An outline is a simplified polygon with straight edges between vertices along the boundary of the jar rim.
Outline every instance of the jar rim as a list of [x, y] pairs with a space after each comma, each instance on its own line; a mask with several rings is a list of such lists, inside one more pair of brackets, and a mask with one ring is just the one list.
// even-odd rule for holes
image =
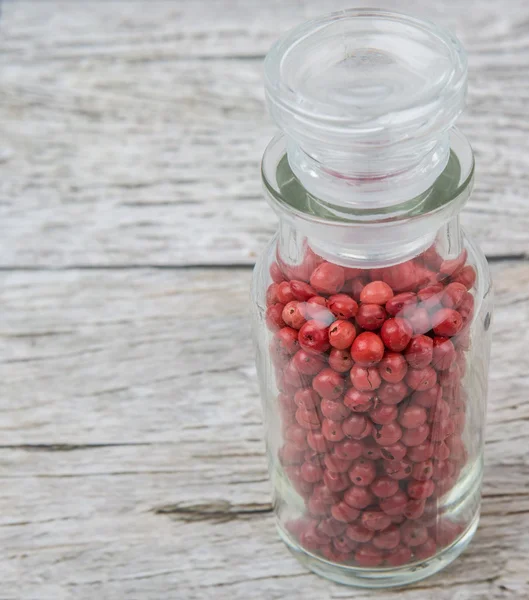
[[[423, 211], [418, 210], [431, 188], [419, 196], [388, 208], [364, 209], [354, 208], [338, 214], [322, 216], [301, 210], [291, 204], [279, 188], [276, 178], [279, 161], [287, 155], [286, 136], [281, 131], [274, 136], [265, 149], [261, 163], [261, 175], [267, 199], [275, 211], [282, 216], [289, 216], [316, 224], [329, 226], [360, 225], [365, 226], [418, 221], [425, 218], [440, 218], [446, 213], [445, 221], [460, 211], [469, 196], [464, 192], [472, 188], [475, 166], [475, 161], [472, 148], [467, 138], [454, 126], [450, 132], [450, 140], [451, 150], [459, 162], [461, 168], [459, 181], [445, 201], [431, 210]], [[318, 202], [322, 201], [313, 197]]]

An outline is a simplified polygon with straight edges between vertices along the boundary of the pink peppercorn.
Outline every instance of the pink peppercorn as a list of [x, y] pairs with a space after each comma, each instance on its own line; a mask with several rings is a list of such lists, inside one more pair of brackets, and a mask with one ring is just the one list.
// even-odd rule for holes
[[294, 398], [294, 402], [298, 407], [303, 408], [307, 410], [314, 410], [320, 403], [320, 399], [317, 393], [313, 389], [309, 388], [302, 388], [295, 392]]
[[355, 554], [355, 560], [359, 566], [366, 567], [375, 567], [380, 565], [384, 561], [384, 556], [382, 552], [376, 548], [366, 545], [357, 550]]
[[349, 351], [347, 350], [340, 350], [336, 348], [331, 348], [329, 355], [329, 366], [334, 370], [341, 373], [345, 373], [349, 371], [353, 365], [353, 361]]
[[401, 427], [394, 421], [387, 424], [381, 426], [377, 426], [376, 430], [373, 437], [377, 443], [381, 446], [389, 446], [399, 441], [403, 435]]
[[319, 372], [314, 378], [312, 382], [313, 389], [323, 398], [336, 399], [342, 395], [344, 387], [344, 381], [340, 374], [330, 368], [326, 368]]
[[386, 476], [382, 476], [375, 479], [371, 484], [370, 489], [375, 496], [379, 498], [387, 498], [393, 496], [399, 489], [399, 485], [397, 481]]
[[298, 338], [301, 348], [310, 353], [321, 353], [327, 351], [330, 347], [328, 331], [328, 326], [323, 322], [315, 320], [310, 320], [301, 327], [299, 331]]
[[266, 303], [267, 307], [271, 306], [277, 303], [279, 303], [279, 300], [277, 296], [278, 284], [279, 283], [272, 283], [268, 288], [266, 292]]
[[358, 310], [358, 303], [352, 298], [345, 294], [336, 294], [329, 297], [327, 301], [327, 306], [332, 313], [339, 319], [349, 319], [354, 317]]
[[406, 384], [412, 389], [418, 391], [425, 391], [433, 387], [437, 381], [437, 375], [434, 369], [430, 366], [427, 366], [421, 369], [416, 369], [410, 368], [407, 372], [405, 379]]
[[453, 278], [453, 282], [459, 283], [465, 286], [466, 289], [469, 290], [473, 287], [475, 283], [477, 278], [475, 269], [471, 265], [467, 265], [460, 270], [456, 277]]
[[390, 423], [396, 419], [398, 414], [398, 408], [394, 405], [380, 404], [369, 411], [369, 415], [373, 423], [380, 425], [385, 425]]
[[[381, 509], [389, 516], [398, 516], [403, 514], [408, 502], [408, 497], [404, 491], [397, 489], [397, 491], [391, 496], [382, 499], [379, 504]], [[398, 487], [398, 483], [396, 480], [395, 482]]]
[[422, 525], [418, 523], [410, 522], [405, 522], [401, 527], [400, 531], [403, 543], [409, 547], [413, 547], [418, 546], [423, 544], [427, 541], [428, 537], [428, 532], [427, 528]]
[[379, 362], [383, 358], [384, 352], [384, 345], [380, 337], [373, 333], [369, 332], [364, 332], [357, 336], [352, 345], [351, 350], [351, 355], [353, 359], [359, 366], [368, 367], [373, 366]]
[[432, 538], [428, 538], [423, 544], [414, 547], [414, 552], [416, 559], [421, 560], [425, 560], [435, 555], [437, 547], [435, 542]]
[[321, 402], [320, 408], [323, 415], [331, 420], [340, 421], [347, 417], [351, 412], [342, 402], [335, 400], [324, 398]]
[[438, 499], [454, 486], [468, 454], [459, 434], [465, 425], [466, 400], [460, 381], [467, 367], [468, 325], [474, 314], [474, 297], [468, 291], [475, 283], [475, 270], [465, 266], [466, 253], [452, 261], [443, 261], [433, 246], [414, 260], [388, 268], [363, 270], [344, 268], [325, 261], [308, 249], [301, 265], [271, 264], [272, 284], [268, 287], [266, 321], [273, 335], [269, 352], [275, 369], [284, 443], [278, 456], [292, 485], [304, 499], [309, 519], [298, 519], [295, 536], [306, 549], [317, 552], [332, 562], [370, 566], [387, 565], [396, 566], [436, 555], [438, 541], [434, 532], [426, 529], [436, 525]]
[[336, 320], [329, 328], [329, 342], [332, 347], [342, 350], [349, 348], [353, 342], [356, 336], [356, 331], [355, 327], [351, 322], [343, 320]]
[[388, 349], [397, 352], [404, 350], [411, 340], [413, 333], [413, 327], [407, 320], [396, 316], [395, 318], [387, 319], [382, 326], [380, 334], [383, 342]]
[[422, 369], [429, 365], [433, 357], [433, 342], [430, 337], [423, 335], [416, 335], [411, 340], [404, 352], [404, 355], [410, 367], [417, 369]]
[[386, 283], [382, 281], [372, 281], [365, 286], [362, 291], [360, 297], [360, 301], [363, 303], [367, 303], [384, 305], [393, 297], [394, 293], [390, 286]]
[[412, 429], [405, 429], [402, 435], [401, 441], [405, 446], [410, 447], [417, 446], [425, 442], [428, 437], [430, 433], [430, 427], [426, 424], [422, 424], [417, 427]]
[[402, 381], [394, 384], [383, 382], [377, 392], [377, 396], [382, 403], [387, 404], [398, 404], [407, 396], [410, 391], [407, 385]]
[[381, 447], [381, 454], [384, 459], [389, 460], [402, 460], [406, 456], [408, 448], [400, 441], [399, 441], [394, 444], [387, 446]]
[[304, 314], [302, 310], [300, 310], [300, 303], [294, 300], [286, 304], [282, 312], [282, 316], [283, 320], [288, 326], [293, 328], [299, 330], [306, 321]]
[[385, 306], [387, 312], [392, 316], [403, 316], [405, 309], [414, 308], [417, 303], [417, 298], [415, 293], [411, 292], [404, 292], [394, 296], [388, 300]]
[[446, 308], [442, 308], [432, 315], [432, 323], [433, 329], [436, 335], [450, 337], [455, 335], [462, 329], [463, 319], [460, 313], [452, 309]]
[[457, 309], [460, 305], [467, 291], [466, 287], [460, 283], [454, 282], [447, 285], [442, 295], [441, 302], [444, 307], [452, 309]]
[[378, 371], [382, 379], [390, 383], [397, 383], [402, 380], [403, 380], [406, 374], [408, 367], [406, 360], [400, 353], [392, 352], [386, 352], [378, 365]]
[[[324, 462], [326, 468], [330, 471], [337, 473], [344, 473], [348, 471], [352, 463], [352, 460], [348, 458], [341, 458], [337, 456], [335, 451], [334, 455], [329, 453], [325, 455]], [[347, 442], [349, 440], [344, 440], [341, 443]], [[336, 445], [335, 448], [336, 451]]]
[[387, 316], [386, 312], [382, 306], [375, 304], [362, 304], [359, 308], [356, 317], [356, 324], [363, 329], [370, 331], [378, 330], [383, 324]]
[[355, 412], [366, 412], [372, 408], [373, 404], [374, 392], [362, 392], [354, 388], [349, 388], [345, 394], [343, 402], [346, 407]]
[[435, 489], [435, 485], [433, 481], [429, 480], [422, 481], [412, 480], [408, 482], [407, 489], [408, 494], [410, 498], [417, 499], [425, 499], [432, 495]]
[[382, 511], [378, 509], [367, 509], [362, 513], [361, 520], [362, 525], [367, 529], [371, 531], [382, 531], [388, 528], [391, 524], [391, 520], [389, 516]]
[[316, 483], [322, 480], [323, 476], [323, 469], [316, 465], [309, 463], [304, 462], [301, 468], [301, 475], [304, 480], [310, 483]]
[[[365, 508], [370, 505], [374, 501], [374, 497], [367, 487], [352, 486], [347, 490], [345, 492], [343, 498], [346, 503], [354, 508], [361, 510]], [[357, 541], [362, 541], [360, 540], [354, 540]]]
[[400, 541], [400, 533], [399, 528], [394, 525], [390, 525], [388, 528], [383, 531], [376, 533], [373, 538], [372, 541], [373, 546], [381, 550], [391, 550], [395, 548], [399, 545]]
[[348, 475], [351, 482], [357, 486], [369, 486], [374, 480], [376, 476], [376, 467], [374, 462], [360, 457], [359, 459], [355, 460], [348, 472]]
[[310, 278], [310, 284], [317, 292], [327, 294], [336, 294], [341, 290], [345, 282], [345, 273], [343, 268], [328, 262], [323, 262], [314, 270]]
[[298, 424], [305, 429], [320, 429], [320, 419], [318, 415], [315, 411], [308, 410], [303, 408], [298, 408], [295, 414], [295, 417]]
[[[363, 452], [364, 447], [361, 441], [357, 440], [346, 439], [334, 445], [334, 453], [337, 458], [342, 459], [347, 459], [349, 462], [350, 467], [350, 461], [355, 459], [361, 456]], [[310, 439], [309, 441], [310, 432], [307, 436], [307, 441], [310, 446]]]
[[410, 404], [406, 406], [402, 406], [399, 412], [398, 420], [399, 424], [406, 428], [411, 429], [416, 428], [425, 423], [427, 419], [427, 412], [422, 406]]
[[292, 363], [296, 370], [303, 374], [310, 375], [314, 375], [323, 369], [325, 365], [325, 361], [319, 356], [301, 349], [292, 357]]
[[311, 286], [306, 283], [302, 281], [296, 280], [291, 280], [290, 283], [291, 291], [294, 299], [299, 301], [304, 302], [317, 295], [317, 293]]
[[407, 458], [414, 462], [422, 462], [431, 458], [434, 454], [434, 449], [436, 445], [432, 444], [429, 440], [422, 443], [408, 448], [407, 453]]
[[378, 369], [375, 367], [362, 367], [355, 363], [350, 372], [350, 378], [353, 385], [358, 391], [365, 392], [371, 392], [379, 388], [382, 381]]
[[282, 314], [284, 306], [283, 304], [278, 303], [270, 306], [266, 309], [265, 319], [267, 326], [271, 331], [275, 331], [283, 327], [286, 325], [282, 317]]
[[406, 457], [405, 459], [399, 460], [384, 461], [383, 467], [387, 475], [391, 478], [397, 480], [407, 479], [411, 474], [413, 465]]
[[418, 462], [414, 464], [412, 471], [412, 477], [418, 481], [424, 481], [429, 479], [433, 477], [434, 471], [434, 463], [430, 460], [425, 460], [427, 461]]
[[340, 422], [335, 421], [328, 419], [324, 419], [321, 425], [322, 433], [326, 439], [332, 442], [338, 442], [342, 440], [346, 435], [343, 430]]
[[369, 460], [375, 461], [382, 458], [382, 454], [380, 446], [371, 438], [368, 438], [363, 441], [362, 457]]
[[274, 341], [277, 347], [278, 351], [287, 354], [295, 354], [299, 349], [298, 334], [296, 330], [290, 327], [284, 327], [277, 331], [274, 337]]
[[336, 492], [340, 492], [345, 490], [350, 486], [350, 482], [348, 477], [346, 473], [340, 473], [326, 470], [323, 476], [323, 480], [325, 484], [331, 491]]
[[328, 451], [329, 447], [329, 442], [320, 430], [314, 431], [307, 431], [307, 443], [310, 448], [314, 451], [323, 453]]
[[278, 300], [281, 304], [286, 304], [295, 299], [294, 298], [289, 282], [284, 281], [278, 285], [277, 292], [276, 292]]
[[436, 370], [445, 370], [450, 368], [456, 357], [456, 353], [454, 345], [452, 341], [445, 337], [435, 337], [433, 340], [432, 365]]
[[360, 514], [359, 510], [350, 506], [343, 501], [331, 507], [331, 513], [334, 518], [339, 521], [346, 523], [350, 523], [356, 520]]
[[415, 287], [416, 279], [416, 271], [414, 263], [411, 260], [403, 263], [386, 268], [382, 270], [382, 279], [392, 288], [394, 292], [399, 292], [410, 291]]
[[364, 543], [369, 542], [373, 538], [374, 532], [366, 528], [359, 523], [353, 523], [348, 525], [345, 533], [346, 536], [355, 542]]
[[362, 439], [370, 435], [372, 431], [372, 425], [368, 419], [363, 414], [357, 413], [353, 413], [343, 421], [342, 428], [345, 435], [357, 439]]

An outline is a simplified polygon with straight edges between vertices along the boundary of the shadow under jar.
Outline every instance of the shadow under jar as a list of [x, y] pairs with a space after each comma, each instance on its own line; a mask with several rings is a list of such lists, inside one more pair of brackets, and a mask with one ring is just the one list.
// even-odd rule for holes
[[405, 585], [433, 574], [454, 560], [472, 539], [479, 517], [492, 302], [490, 275], [485, 257], [460, 227], [458, 214], [472, 190], [474, 161], [469, 143], [454, 127], [466, 96], [466, 58], [458, 40], [438, 26], [400, 14], [369, 10], [348, 10], [309, 22], [287, 34], [272, 48], [265, 62], [266, 95], [271, 113], [282, 132], [271, 141], [263, 157], [262, 174], [268, 201], [279, 217], [279, 230], [255, 266], [253, 285], [253, 324], [275, 510], [280, 536], [297, 558], [311, 570], [337, 582], [373, 588]]

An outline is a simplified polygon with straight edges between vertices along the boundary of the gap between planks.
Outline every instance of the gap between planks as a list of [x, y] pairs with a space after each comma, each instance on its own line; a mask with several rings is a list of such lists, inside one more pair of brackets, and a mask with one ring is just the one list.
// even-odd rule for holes
[[[254, 264], [250, 263], [231, 263], [227, 264], [203, 263], [196, 263], [192, 264], [122, 264], [108, 265], [96, 264], [94, 265], [86, 264], [59, 266], [31, 265], [0, 266], [0, 272], [49, 272], [76, 271], [96, 271], [100, 270], [109, 271], [136, 270], [143, 270], [147, 269], [158, 270], [191, 270], [195, 269], [214, 270], [250, 270], [254, 268]], [[486, 256], [488, 263], [497, 263], [511, 261], [529, 262], [529, 254], [521, 253], [490, 256]]]

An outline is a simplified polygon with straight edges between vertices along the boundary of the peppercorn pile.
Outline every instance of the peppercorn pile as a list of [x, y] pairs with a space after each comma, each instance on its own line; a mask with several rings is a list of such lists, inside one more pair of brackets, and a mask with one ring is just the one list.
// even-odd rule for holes
[[301, 265], [290, 266], [278, 258], [270, 267], [271, 283], [267, 291], [266, 324], [273, 334], [269, 352], [275, 369], [284, 442], [278, 456], [289, 481], [305, 501], [305, 515], [287, 524], [287, 529], [303, 548], [337, 563], [368, 567], [383, 565], [397, 566], [429, 558], [454, 541], [466, 527], [442, 517], [440, 498], [453, 487], [468, 457], [462, 436], [465, 425], [466, 396], [461, 381], [466, 369], [465, 351], [469, 349], [469, 328], [474, 312], [474, 297], [470, 292], [476, 281], [475, 269], [467, 263], [466, 250], [456, 259], [444, 261], [433, 246], [412, 261], [381, 269], [346, 268], [327, 262], [308, 249]]

